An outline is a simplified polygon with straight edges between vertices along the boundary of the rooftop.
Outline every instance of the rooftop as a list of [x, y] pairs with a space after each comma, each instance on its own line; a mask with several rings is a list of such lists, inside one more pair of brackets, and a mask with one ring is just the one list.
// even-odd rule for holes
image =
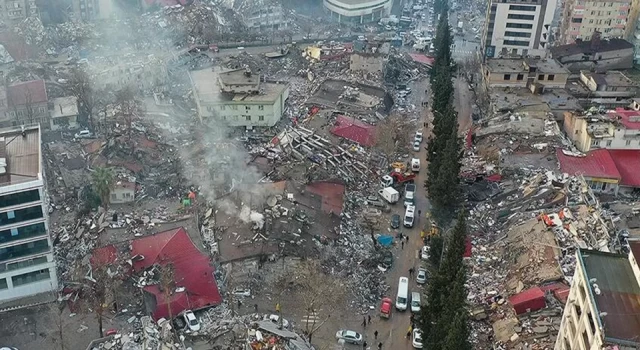
[[54, 98], [51, 102], [53, 106], [51, 110], [51, 118], [55, 118], [69, 116], [74, 116], [78, 115], [78, 108], [77, 97], [73, 96]]
[[535, 66], [539, 69], [536, 71], [543, 73], [564, 73], [568, 74], [571, 72], [561, 64], [561, 63], [554, 59], [549, 59], [533, 60], [529, 59], [528, 61], [531, 66]]
[[532, 59], [510, 58], [495, 58], [487, 60], [486, 65], [491, 72], [502, 73], [509, 73], [528, 72], [528, 70], [525, 66], [525, 62], [529, 67], [537, 67], [537, 72], [544, 73], [570, 73], [568, 69], [563, 66], [557, 60], [551, 59]]
[[267, 83], [260, 84], [261, 93], [257, 94], [242, 94], [224, 93], [221, 89], [217, 79], [219, 72], [215, 72], [210, 69], [203, 69], [205, 70], [191, 71], [190, 74], [192, 83], [196, 97], [203, 102], [215, 103], [228, 102], [263, 102], [274, 103], [279, 97], [289, 86], [285, 84]]
[[[640, 333], [640, 287], [631, 267], [628, 257], [624, 255], [607, 253], [596, 251], [578, 249], [578, 261], [583, 267], [585, 282], [595, 279], [595, 283], [587, 283], [590, 299], [595, 303], [597, 326], [601, 326], [606, 343], [619, 343], [623, 341], [639, 344], [638, 337]], [[598, 290], [593, 286], [597, 284]]]
[[627, 49], [633, 49], [633, 44], [623, 39], [618, 39], [612, 38], [610, 39], [605, 39], [598, 41], [600, 42], [593, 46], [591, 41], [579, 41], [572, 44], [556, 46], [550, 48], [552, 56], [556, 58], [560, 58], [566, 56], [581, 54], [590, 54], [600, 52], [604, 52]]
[[596, 73], [582, 70], [581, 73], [582, 74], [589, 78], [591, 78], [599, 85], [605, 85], [614, 87], [617, 86], [624, 86], [622, 87], [631, 86], [637, 86], [634, 82], [621, 72], [617, 71], [608, 71], [604, 74], [600, 73]]
[[40, 103], [48, 101], [46, 89], [44, 80], [35, 80], [31, 81], [23, 82], [13, 84], [8, 87], [8, 103], [15, 106], [25, 105], [31, 103]]
[[248, 69], [238, 69], [226, 71], [222, 71], [218, 73], [218, 78], [221, 83], [227, 85], [236, 85], [255, 86], [256, 90], [259, 86], [261, 81], [261, 75], [253, 73]]
[[0, 129], [0, 158], [6, 158], [6, 167], [0, 166], [0, 171], [5, 170], [5, 174], [0, 174], [0, 186], [4, 186], [19, 183], [41, 179], [41, 173], [40, 169], [41, 163], [40, 149], [41, 137], [39, 125], [24, 126], [24, 135], [19, 127]]
[[636, 187], [640, 187], [640, 165], [640, 150], [608, 150], [621, 176], [620, 184], [625, 186]]
[[621, 176], [608, 150], [604, 149], [600, 149], [592, 151], [585, 155], [572, 153], [561, 149], [557, 149], [556, 153], [560, 166], [561, 171], [570, 175], [581, 175], [588, 177], [615, 179], [620, 180]]
[[627, 129], [634, 130], [640, 130], [640, 111], [624, 109], [625, 108], [618, 108], [608, 114], [609, 118], [619, 122]]
[[373, 146], [375, 139], [376, 127], [356, 119], [341, 115], [337, 118], [335, 126], [331, 129], [331, 133], [350, 140], [364, 146]]

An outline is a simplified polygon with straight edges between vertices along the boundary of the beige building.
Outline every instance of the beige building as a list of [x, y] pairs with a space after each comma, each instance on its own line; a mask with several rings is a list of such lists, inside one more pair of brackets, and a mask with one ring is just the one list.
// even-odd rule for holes
[[252, 73], [249, 69], [240, 69], [228, 71], [218, 71], [213, 68], [190, 72], [190, 76], [199, 118], [202, 123], [209, 123], [221, 121], [230, 126], [251, 128], [256, 127], [272, 127], [281, 119], [285, 109], [285, 102], [289, 95], [290, 85], [283, 83], [271, 83], [263, 82], [261, 75]]
[[369, 53], [357, 52], [351, 54], [350, 59], [350, 71], [364, 71], [370, 73], [377, 73], [382, 72], [384, 62], [383, 58], [384, 58], [383, 54], [375, 53]]
[[640, 272], [636, 258], [640, 248], [634, 242], [630, 242], [631, 251], [630, 256], [580, 249], [576, 252], [577, 262], [570, 292], [565, 308], [554, 350], [634, 350], [640, 348]]
[[484, 83], [486, 88], [501, 87], [516, 87], [537, 88], [541, 86], [545, 88], [564, 88], [567, 82], [570, 72], [558, 62], [553, 59], [533, 59], [511, 58], [509, 59], [488, 59], [483, 65], [483, 77]]
[[579, 151], [587, 153], [591, 150], [600, 148], [620, 150], [640, 150], [640, 111], [620, 108], [604, 114], [584, 114], [569, 112], [564, 112], [564, 117], [563, 128], [565, 133]]
[[638, 85], [621, 72], [617, 71], [608, 71], [605, 73], [596, 73], [582, 70], [580, 73], [580, 81], [588, 90], [590, 97], [635, 97], [639, 91]]
[[614, 0], [596, 1], [574, 0], [566, 0], [561, 21], [559, 43], [566, 44], [572, 43], [578, 40], [590, 41], [596, 32], [598, 37], [605, 38], [620, 38], [629, 39], [633, 36], [637, 19], [640, 8], [640, 1], [636, 0]]
[[49, 118], [48, 97], [44, 80], [32, 80], [34, 81], [20, 82], [8, 86], [7, 91], [7, 108], [4, 115], [0, 117], [0, 125], [5, 127], [26, 124], [38, 123], [44, 128], [48, 128], [49, 124]]
[[78, 120], [78, 104], [77, 97], [73, 96], [68, 96], [52, 99], [49, 104], [50, 112], [50, 126], [51, 130], [75, 129], [79, 127]]
[[136, 183], [128, 181], [118, 181], [114, 186], [111, 192], [110, 197], [110, 204], [116, 204], [133, 202], [135, 199], [135, 195]]

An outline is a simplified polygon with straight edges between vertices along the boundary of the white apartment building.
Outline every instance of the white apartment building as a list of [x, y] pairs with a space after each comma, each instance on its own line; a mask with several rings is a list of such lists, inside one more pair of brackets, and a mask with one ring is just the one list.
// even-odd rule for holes
[[358, 24], [376, 22], [382, 18], [390, 14], [393, 4], [393, 0], [323, 0], [323, 4], [331, 19], [338, 22], [345, 23], [343, 22]]
[[48, 220], [46, 200], [45, 180], [43, 176], [40, 127], [36, 125], [0, 130], [0, 303], [34, 295], [57, 290], [58, 285], [51, 238], [48, 232]]
[[530, 56], [535, 57], [545, 57], [549, 43], [552, 23], [556, 8], [557, 0], [534, 0], [530, 2], [526, 2], [511, 0], [492, 0], [487, 10], [482, 46], [484, 57]]
[[630, 241], [630, 256], [580, 249], [576, 252], [577, 260], [575, 272], [571, 288], [564, 311], [558, 336], [553, 350], [634, 350], [640, 347], [640, 283], [640, 270], [635, 256], [640, 253], [640, 247]]
[[240, 69], [228, 71], [215, 71], [213, 68], [190, 72], [190, 76], [197, 107], [197, 111], [200, 121], [205, 124], [220, 122], [233, 127], [244, 127], [249, 130], [255, 127], [273, 127], [281, 118], [285, 109], [285, 102], [288, 97], [290, 88], [288, 84], [262, 82], [260, 74], [253, 74], [250, 70]]

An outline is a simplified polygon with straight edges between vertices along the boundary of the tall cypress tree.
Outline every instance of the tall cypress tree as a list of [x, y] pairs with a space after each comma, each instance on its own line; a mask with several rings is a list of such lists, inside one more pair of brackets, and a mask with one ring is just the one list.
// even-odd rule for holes
[[[460, 141], [457, 136], [457, 122], [454, 122], [447, 140], [439, 140], [447, 143], [438, 158], [437, 170], [437, 175], [429, 187], [431, 200], [433, 207], [432, 214], [442, 227], [446, 227], [452, 220], [456, 210], [459, 206], [460, 192], [459, 174], [460, 168]], [[436, 145], [438, 144], [438, 140], [436, 140]]]

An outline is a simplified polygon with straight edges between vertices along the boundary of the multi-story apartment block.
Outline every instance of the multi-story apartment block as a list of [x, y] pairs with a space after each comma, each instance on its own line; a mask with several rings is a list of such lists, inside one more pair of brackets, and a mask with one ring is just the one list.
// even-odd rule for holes
[[551, 34], [551, 26], [553, 21], [557, 0], [534, 0], [530, 2], [525, 2], [513, 0], [492, 0], [487, 10], [482, 46], [483, 54], [488, 57], [524, 56], [545, 57]]
[[116, 4], [115, 4], [114, 0], [72, 0], [72, 7], [76, 20], [89, 21], [111, 18], [114, 14]]
[[[585, 153], [595, 149], [632, 150], [640, 150], [640, 111], [619, 108], [615, 110], [604, 114], [584, 114], [569, 112], [565, 112], [563, 127], [565, 133], [578, 150]], [[636, 101], [634, 105], [640, 107]]]
[[640, 348], [640, 286], [640, 270], [636, 259], [640, 253], [640, 246], [630, 241], [630, 255], [606, 253], [598, 251], [578, 249], [576, 267], [571, 288], [565, 308], [554, 350], [628, 350]]
[[290, 21], [285, 12], [282, 6], [266, 4], [263, 0], [254, 0], [254, 4], [245, 16], [245, 23], [250, 28], [258, 30], [280, 30], [284, 29], [289, 25]]
[[564, 88], [567, 82], [570, 72], [558, 62], [552, 59], [544, 59], [522, 58], [518, 59], [512, 58], [501, 59], [496, 58], [488, 60], [482, 65], [483, 81], [485, 88], [505, 87], [524, 88], [540, 87], [547, 88]]
[[44, 172], [42, 168], [41, 135], [39, 125], [0, 130], [0, 302], [4, 302], [56, 290], [58, 285], [51, 238], [48, 232], [48, 223]]
[[281, 118], [285, 110], [285, 102], [288, 97], [290, 88], [288, 84], [263, 82], [261, 75], [252, 73], [249, 69], [239, 69], [228, 71], [215, 71], [210, 69], [189, 72], [191, 80], [199, 118], [202, 123], [221, 122], [236, 127], [245, 127], [249, 129], [256, 127], [270, 127], [275, 125]]
[[36, 4], [36, 0], [0, 0], [0, 19], [5, 26], [9, 26], [16, 25], [22, 21], [26, 18], [31, 16], [38, 15], [38, 10]]
[[563, 14], [561, 22], [560, 35], [560, 42], [563, 44], [569, 44], [578, 40], [589, 41], [595, 33], [603, 38], [619, 38], [630, 39], [633, 35], [640, 8], [640, 4], [638, 0], [613, 0], [597, 1], [575, 0], [566, 0], [564, 4]]

